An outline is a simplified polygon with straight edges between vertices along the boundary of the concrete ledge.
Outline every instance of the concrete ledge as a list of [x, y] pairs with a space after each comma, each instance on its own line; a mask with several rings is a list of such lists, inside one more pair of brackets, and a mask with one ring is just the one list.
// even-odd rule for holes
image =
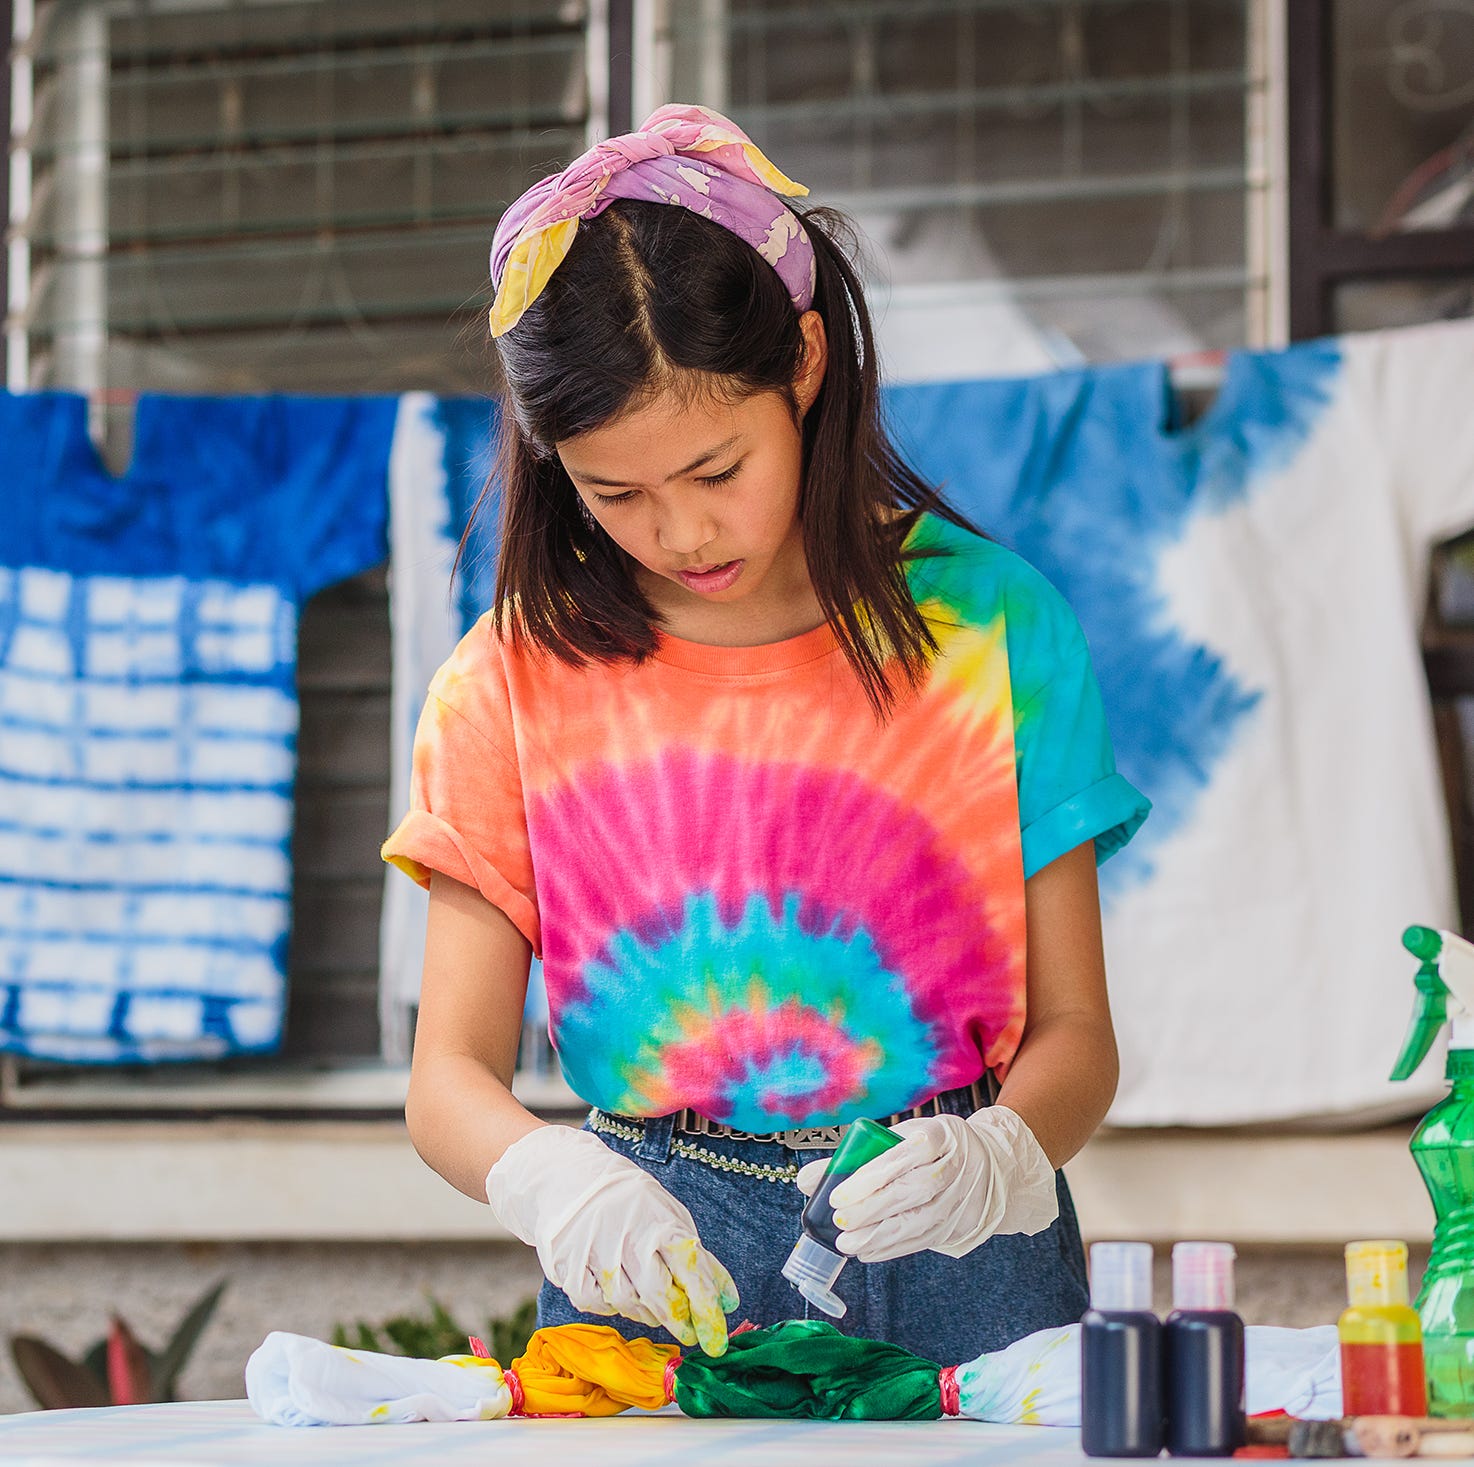
[[1414, 1122], [1354, 1133], [1210, 1132], [1186, 1130], [1101, 1132], [1066, 1169], [1088, 1237], [1166, 1242], [1184, 1238], [1212, 1238], [1244, 1244], [1312, 1245], [1339, 1244], [1358, 1238], [1392, 1237], [1413, 1243], [1430, 1241], [1433, 1217], [1430, 1203], [1407, 1148]]
[[[488, 1209], [457, 1193], [418, 1159], [400, 1122], [77, 1122], [14, 1122], [0, 1127], [0, 1242], [327, 1241], [505, 1240]], [[1419, 1243], [1431, 1235], [1431, 1210], [1406, 1148], [1411, 1125], [1347, 1134], [1168, 1131], [1102, 1132], [1067, 1169], [1087, 1237], [1163, 1241], [1206, 1236], [1244, 1244], [1334, 1245], [1356, 1237], [1391, 1236]]]
[[0, 1241], [21, 1242], [505, 1239], [488, 1209], [451, 1188], [418, 1158], [401, 1123], [231, 1122], [14, 1123], [0, 1129]]

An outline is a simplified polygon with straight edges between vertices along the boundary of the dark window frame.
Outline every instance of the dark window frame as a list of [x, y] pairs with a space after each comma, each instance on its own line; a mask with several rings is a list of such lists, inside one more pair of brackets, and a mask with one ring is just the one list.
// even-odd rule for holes
[[1474, 226], [1399, 233], [1380, 238], [1338, 228], [1331, 224], [1333, 55], [1333, 0], [1295, 0], [1286, 7], [1288, 208], [1289, 212], [1289, 310], [1291, 339], [1299, 340], [1333, 333], [1333, 300], [1336, 287], [1347, 282], [1469, 274], [1474, 268]]

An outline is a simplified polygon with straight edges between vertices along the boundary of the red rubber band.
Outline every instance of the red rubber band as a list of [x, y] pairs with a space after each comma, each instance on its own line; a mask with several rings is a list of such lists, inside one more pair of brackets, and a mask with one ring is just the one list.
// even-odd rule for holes
[[681, 1362], [681, 1357], [677, 1355], [672, 1357], [667, 1361], [664, 1372], [664, 1389], [667, 1403], [675, 1403], [675, 1378], [677, 1369]]
[[511, 1405], [508, 1416], [519, 1416], [524, 1413], [525, 1397], [522, 1385], [516, 1371], [506, 1366], [503, 1370], [503, 1378], [511, 1394]]
[[957, 1416], [961, 1414], [960, 1399], [960, 1389], [957, 1379], [957, 1366], [943, 1367], [939, 1372], [938, 1382], [940, 1391], [942, 1411], [944, 1416]]
[[471, 1353], [477, 1358], [486, 1359], [492, 1358], [489, 1348], [483, 1340], [471, 1334], [467, 1339]]

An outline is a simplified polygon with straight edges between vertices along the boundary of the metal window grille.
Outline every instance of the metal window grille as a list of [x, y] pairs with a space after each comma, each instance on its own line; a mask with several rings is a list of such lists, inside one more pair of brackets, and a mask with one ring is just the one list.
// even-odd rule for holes
[[958, 360], [953, 342], [942, 375], [1062, 362], [1198, 352], [1276, 339], [1281, 334], [1270, 264], [1278, 255], [1272, 194], [1278, 174], [1279, 7], [1262, 0], [702, 0], [690, 4], [651, 2], [655, 38], [637, 105], [699, 93], [738, 118], [785, 170], [811, 187], [812, 199], [850, 212], [874, 248], [873, 287], [882, 320], [907, 311], [976, 312], [981, 336]]

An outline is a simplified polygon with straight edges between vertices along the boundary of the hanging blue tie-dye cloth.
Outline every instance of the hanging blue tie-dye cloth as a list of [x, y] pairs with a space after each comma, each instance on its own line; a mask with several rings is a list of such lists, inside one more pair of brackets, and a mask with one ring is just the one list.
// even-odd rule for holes
[[1089, 639], [1120, 772], [1154, 803], [1141, 837], [1103, 870], [1106, 949], [1122, 1068], [1111, 1120], [1128, 1125], [1233, 1124], [1311, 1115], [1416, 1112], [1438, 1088], [1431, 1072], [1420, 1091], [1387, 1083], [1410, 972], [1398, 939], [1406, 923], [1457, 924], [1448, 830], [1419, 643], [1432, 545], [1474, 527], [1474, 323], [1462, 320], [1231, 354], [1216, 399], [1196, 421], [1184, 421], [1164, 363], [1107, 366], [1023, 380], [911, 386], [892, 392], [888, 403], [913, 462], [984, 526], [1040, 569], [1067, 597]]
[[5, 446], [4, 508], [0, 510], [0, 1051], [95, 1064], [206, 1058], [273, 1050], [281, 1040], [290, 903], [289, 849], [297, 724], [295, 673], [297, 608], [318, 589], [378, 564], [387, 556], [386, 476], [395, 409], [394, 399], [140, 397], [131, 467], [116, 478], [102, 465], [86, 433], [86, 401], [71, 394], [0, 395], [0, 440]]

